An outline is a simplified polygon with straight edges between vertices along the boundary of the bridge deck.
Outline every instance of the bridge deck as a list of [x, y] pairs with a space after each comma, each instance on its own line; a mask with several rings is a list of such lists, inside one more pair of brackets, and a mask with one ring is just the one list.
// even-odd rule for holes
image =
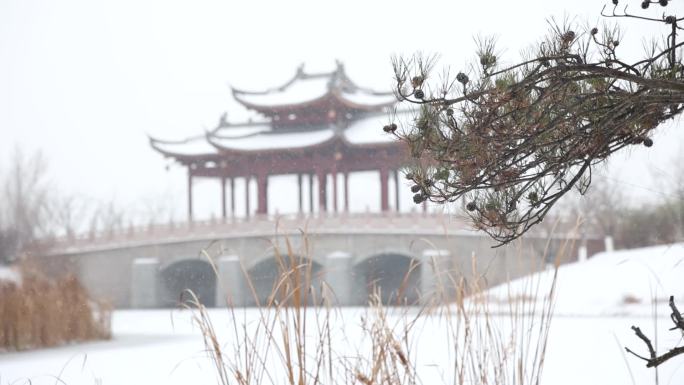
[[456, 216], [439, 213], [389, 213], [380, 213], [307, 215], [261, 215], [248, 218], [236, 218], [225, 220], [213, 220], [132, 226], [124, 229], [59, 237], [43, 241], [40, 248], [50, 254], [56, 254], [94, 248], [103, 249], [126, 245], [183, 241], [193, 239], [204, 239], [218, 237], [227, 238], [251, 236], [271, 236], [275, 234], [288, 234], [304, 232], [309, 234], [326, 233], [396, 233], [437, 234], [472, 231], [465, 220]]
[[[356, 234], [361, 233], [370, 234], [479, 235], [483, 234], [473, 230], [467, 219], [461, 216], [441, 213], [404, 213], [389, 212], [385, 213], [366, 213], [354, 214], [346, 213], [315, 215], [264, 215], [247, 218], [236, 218], [225, 221], [215, 220], [133, 226], [121, 230], [65, 236], [44, 241], [41, 245], [42, 255], [62, 254], [97, 249], [108, 249], [129, 246], [178, 242], [197, 239], [227, 238], [297, 234], [303, 232], [310, 234]], [[566, 223], [556, 227], [554, 233], [565, 237], [574, 224]], [[547, 236], [545, 229], [540, 228], [535, 230], [536, 236]]]

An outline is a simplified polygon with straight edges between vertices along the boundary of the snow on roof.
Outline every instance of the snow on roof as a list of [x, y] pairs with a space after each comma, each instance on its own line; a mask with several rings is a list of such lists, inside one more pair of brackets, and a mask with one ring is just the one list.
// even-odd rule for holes
[[[192, 137], [182, 141], [164, 141], [150, 138], [152, 146], [161, 152], [179, 155], [185, 155], [189, 156], [196, 155], [200, 155], [217, 154], [216, 148], [207, 140], [205, 135]], [[220, 127], [211, 134], [225, 139], [248, 137], [262, 132], [269, 131], [271, 128], [267, 122], [263, 124], [254, 124]]]
[[394, 94], [390, 92], [378, 92], [357, 86], [347, 77], [342, 64], [338, 62], [336, 70], [327, 73], [309, 74], [304, 73], [301, 66], [294, 77], [282, 86], [261, 92], [251, 92], [233, 89], [233, 95], [240, 102], [256, 107], [276, 107], [303, 104], [317, 100], [329, 95], [333, 95], [350, 104], [358, 106], [369, 106], [374, 107], [390, 105], [398, 101]]
[[[210, 134], [209, 141], [205, 135], [190, 138], [184, 141], [170, 142], [151, 139], [152, 146], [162, 152], [177, 155], [204, 155], [216, 153], [216, 146], [230, 150], [247, 151], [270, 150], [292, 148], [301, 148], [316, 145], [332, 139], [336, 130], [332, 125], [318, 130], [286, 131], [273, 131], [268, 125], [248, 126], [233, 128], [234, 127], [221, 128]], [[383, 126], [390, 123], [390, 115], [377, 115], [360, 119], [344, 129], [342, 134], [347, 141], [352, 144], [390, 143], [396, 140], [394, 136], [386, 133], [382, 130]], [[398, 116], [395, 120], [403, 119], [403, 116]]]
[[232, 126], [222, 127], [213, 132], [214, 135], [227, 138], [247, 136], [271, 130], [271, 127], [269, 123], [265, 123], [261, 124], [257, 124], [238, 126]]
[[325, 142], [333, 138], [335, 131], [333, 127], [327, 127], [323, 129], [312, 131], [263, 132], [246, 136], [230, 138], [215, 136], [211, 136], [211, 142], [224, 149], [233, 150], [251, 151], [308, 147]]
[[[335, 135], [335, 128], [331, 126], [318, 130], [296, 131], [262, 131], [254, 134], [237, 137], [226, 137], [217, 132], [211, 139], [214, 144], [225, 149], [249, 151], [292, 148], [301, 148], [316, 145], [329, 140]], [[393, 117], [388, 114], [380, 114], [362, 118], [350, 124], [342, 133], [345, 140], [352, 144], [390, 143], [396, 140], [394, 136], [384, 132], [382, 127], [392, 122], [403, 123], [414, 117], [412, 112], [399, 112]]]
[[340, 97], [352, 103], [352, 104], [370, 106], [381, 106], [393, 104], [398, 101], [396, 97], [393, 93], [384, 93], [372, 92], [365, 90], [358, 89], [351, 92], [347, 91], [343, 91], [340, 93]]
[[169, 141], [163, 141], [150, 138], [151, 145], [160, 152], [173, 154], [176, 155], [186, 155], [190, 156], [195, 155], [204, 155], [216, 153], [216, 149], [207, 141], [205, 135], [192, 137], [182, 141], [177, 141], [173, 142]]
[[[333, 126], [327, 126], [314, 130], [287, 131], [281, 130], [274, 131], [268, 123], [249, 124], [220, 127], [207, 135], [192, 137], [182, 141], [164, 141], [150, 138], [151, 145], [162, 153], [181, 156], [196, 156], [217, 154], [216, 146], [227, 150], [246, 151], [273, 150], [292, 148], [302, 148], [326, 142], [335, 136], [337, 129]], [[413, 112], [403, 111], [395, 114], [377, 114], [356, 120], [343, 130], [341, 134], [349, 144], [375, 144], [390, 143], [396, 140], [394, 136], [384, 132], [382, 127], [390, 123], [394, 122], [400, 125], [413, 119]]]
[[[318, 76], [304, 79], [299, 79], [291, 84], [284, 88], [269, 92], [259, 93], [249, 93], [236, 90], [235, 97], [244, 102], [255, 106], [270, 107], [275, 107], [300, 104], [314, 101], [324, 97], [331, 92], [331, 83], [332, 79], [329, 77]], [[355, 89], [349, 90], [345, 89], [337, 92], [338, 97], [355, 105], [368, 106], [383, 106], [393, 104], [397, 102], [396, 96], [392, 93], [383, 93], [375, 92], [363, 89]]]
[[329, 91], [330, 78], [321, 76], [319, 77], [313, 77], [296, 81], [281, 89], [259, 93], [249, 93], [236, 90], [234, 94], [236, 98], [246, 103], [259, 106], [280, 106], [305, 103], [316, 100], [326, 95]]

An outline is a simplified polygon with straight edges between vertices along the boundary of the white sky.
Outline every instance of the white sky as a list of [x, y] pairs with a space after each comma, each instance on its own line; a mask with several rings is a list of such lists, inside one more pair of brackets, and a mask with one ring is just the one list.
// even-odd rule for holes
[[[166, 161], [149, 147], [146, 133], [162, 138], [180, 139], [212, 128], [226, 109], [235, 120], [242, 116], [229, 94], [228, 83], [244, 89], [258, 90], [285, 82], [301, 62], [310, 70], [330, 70], [336, 58], [343, 61], [351, 78], [362, 85], [384, 90], [392, 85], [391, 54], [436, 53], [457, 72], [473, 56], [473, 35], [497, 35], [506, 61], [516, 60], [519, 50], [528, 46], [547, 30], [546, 17], [567, 15], [596, 24], [602, 3], [596, 0], [560, 1], [543, 0], [439, 1], [174, 1], [64, 1], [1, 0], [0, 5], [0, 171], [7, 164], [12, 147], [19, 145], [26, 153], [41, 149], [50, 162], [50, 173], [61, 191], [99, 200], [114, 200], [121, 205], [137, 205], [141, 202], [174, 202], [180, 214], [185, 212], [185, 173], [177, 167], [165, 172]], [[621, 157], [612, 162], [612, 177], [639, 196], [652, 194], [644, 188], [660, 190], [664, 179], [672, 176], [671, 162], [678, 154], [682, 137], [678, 126], [659, 132], [651, 149], [639, 148], [631, 149], [630, 162]], [[218, 185], [198, 186], [196, 205], [201, 216], [219, 210]], [[628, 24], [622, 46], [631, 46], [640, 51], [645, 24]], [[684, 1], [672, 1], [671, 9], [682, 15]], [[658, 171], [656, 182], [651, 182], [650, 171]], [[637, 9], [639, 1], [629, 1]]]

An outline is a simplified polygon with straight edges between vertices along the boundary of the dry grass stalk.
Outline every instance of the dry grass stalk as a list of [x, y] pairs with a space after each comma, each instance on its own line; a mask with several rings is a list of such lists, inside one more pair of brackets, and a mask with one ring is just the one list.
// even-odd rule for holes
[[21, 283], [9, 282], [0, 282], [0, 349], [14, 351], [59, 345], [67, 343], [99, 339], [109, 339], [111, 335], [111, 308], [105, 304], [92, 300], [85, 289], [75, 277], [71, 276], [52, 281], [32, 270], [24, 269]]
[[[444, 368], [449, 374], [447, 381], [456, 384], [538, 384], [541, 378], [554, 303], [556, 275], [550, 288], [541, 287], [540, 282], [529, 282], [523, 293], [509, 293], [509, 301], [502, 307], [489, 303], [485, 277], [478, 272], [474, 256], [468, 282], [461, 272], [437, 275], [437, 287], [433, 306], [395, 308], [382, 306], [380, 291], [375, 290], [369, 299], [369, 306], [361, 320], [361, 346], [354, 351], [342, 343], [348, 337], [339, 335], [335, 327], [344, 322], [339, 311], [331, 305], [332, 294], [329, 287], [323, 282], [317, 291], [310, 258], [295, 257], [306, 254], [308, 247], [305, 239], [304, 253], [295, 253], [287, 240], [285, 254], [275, 247], [279, 273], [268, 301], [257, 308], [258, 320], [249, 322], [246, 311], [229, 307], [231, 332], [230, 342], [222, 345], [206, 309], [194, 296], [189, 307], [195, 308], [195, 319], [203, 333], [207, 351], [216, 367], [220, 384], [257, 385], [269, 384], [308, 385], [321, 384], [412, 385], [424, 382], [417, 369], [418, 355], [416, 348], [421, 328], [429, 328], [430, 333], [442, 332], [446, 335], [440, 340], [449, 345], [450, 368]], [[556, 269], [572, 247], [565, 245], [556, 258]], [[257, 298], [254, 287], [243, 269], [253, 295]], [[433, 328], [431, 322], [441, 324], [440, 328]], [[244, 322], [240, 320], [240, 311], [244, 311]], [[522, 296], [526, 301], [516, 300]]]
[[[285, 383], [292, 385], [331, 383], [330, 378], [336, 375], [332, 370], [331, 322], [333, 309], [330, 305], [331, 290], [325, 285], [317, 289], [317, 281], [313, 274], [313, 265], [308, 258], [298, 257], [290, 242], [286, 239], [286, 253], [282, 253], [278, 247], [274, 247], [278, 270], [278, 274], [267, 302], [260, 304], [256, 289], [247, 272], [243, 270], [249, 288], [258, 306], [259, 317], [255, 322], [240, 322], [239, 310], [229, 306], [231, 316], [232, 352], [225, 351], [226, 347], [220, 345], [216, 330], [211, 322], [207, 310], [193, 293], [189, 293], [192, 298], [186, 305], [196, 310], [194, 320], [199, 325], [204, 338], [206, 349], [217, 369], [219, 382], [223, 384], [236, 383], [240, 385], [272, 383]], [[307, 255], [308, 243], [305, 236], [303, 252], [298, 255]], [[312, 345], [312, 334], [320, 343]]]

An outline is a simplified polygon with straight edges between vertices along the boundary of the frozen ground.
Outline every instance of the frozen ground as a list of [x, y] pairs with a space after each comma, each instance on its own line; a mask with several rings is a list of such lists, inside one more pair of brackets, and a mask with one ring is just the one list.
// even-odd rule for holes
[[[664, 314], [667, 310], [667, 300], [672, 294], [680, 305], [680, 310], [684, 310], [684, 244], [675, 244], [606, 253], [601, 253], [584, 262], [562, 266], [558, 272], [555, 314], [575, 316], [649, 316], [653, 314], [653, 306], [658, 305], [659, 313]], [[504, 299], [510, 296], [521, 296], [538, 286], [541, 291], [550, 286], [555, 271], [549, 270], [495, 288], [489, 291], [491, 299]]]
[[[681, 342], [681, 335], [666, 330], [670, 327], [666, 304], [659, 301], [671, 294], [678, 297], [684, 308], [684, 262], [684, 245], [601, 254], [586, 262], [562, 267], [559, 273], [557, 316], [552, 323], [543, 381], [545, 385], [582, 384], [655, 384], [655, 371], [644, 367], [640, 360], [624, 354], [624, 345], [644, 353], [644, 345], [631, 333], [630, 326], [639, 325], [646, 335], [652, 336], [658, 331], [658, 348], [660, 352]], [[186, 311], [155, 310], [151, 311], [117, 311], [113, 319], [114, 340], [106, 342], [97, 342], [29, 352], [0, 354], [0, 384], [49, 384], [64, 383], [69, 385], [92, 384], [216, 384], [212, 364], [205, 354], [199, 331], [190, 321], [190, 314]], [[415, 330], [413, 356], [424, 384], [453, 384], [442, 373], [447, 372], [452, 364], [440, 320], [423, 316]], [[351, 308], [342, 310], [335, 327], [346, 336], [351, 349], [359, 348], [361, 315], [367, 310]], [[680, 357], [665, 363], [659, 370], [659, 384], [684, 384], [684, 358]], [[229, 344], [232, 338], [230, 333], [231, 315], [227, 310], [211, 311], [212, 319], [222, 341]], [[492, 295], [519, 291], [524, 281], [516, 281], [509, 287], [494, 288]], [[237, 314], [238, 319], [254, 320], [257, 316], [257, 310], [251, 309]], [[536, 279], [543, 288], [549, 275], [542, 273]], [[641, 303], [625, 304], [626, 295], [634, 300]], [[659, 316], [652, 316], [654, 302]], [[499, 322], [506, 323], [506, 317], [498, 317]]]

